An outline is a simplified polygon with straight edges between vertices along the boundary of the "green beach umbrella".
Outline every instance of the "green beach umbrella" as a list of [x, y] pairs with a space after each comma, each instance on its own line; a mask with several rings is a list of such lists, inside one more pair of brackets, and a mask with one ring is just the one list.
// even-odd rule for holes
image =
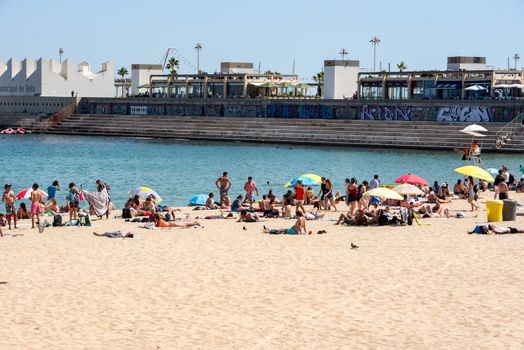
[[267, 82], [263, 84], [258, 87], [265, 88], [275, 88], [279, 87], [279, 85], [275, 83], [271, 82]]
[[309, 85], [305, 83], [301, 83], [293, 85], [294, 88], [301, 89], [305, 89], [310, 88], [310, 85]]

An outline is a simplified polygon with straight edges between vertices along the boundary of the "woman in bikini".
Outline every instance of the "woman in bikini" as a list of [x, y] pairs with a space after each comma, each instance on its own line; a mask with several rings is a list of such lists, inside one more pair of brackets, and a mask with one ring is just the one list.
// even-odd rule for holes
[[160, 214], [157, 213], [153, 215], [153, 217], [154, 223], [156, 227], [163, 228], [181, 228], [194, 227], [201, 226], [199, 222], [195, 221], [185, 222], [170, 222], [168, 223], [164, 221]]

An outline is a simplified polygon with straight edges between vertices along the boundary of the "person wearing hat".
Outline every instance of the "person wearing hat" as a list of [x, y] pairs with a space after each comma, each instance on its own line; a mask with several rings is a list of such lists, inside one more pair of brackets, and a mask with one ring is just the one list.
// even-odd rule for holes
[[10, 230], [11, 228], [11, 218], [13, 221], [15, 230], [17, 227], [17, 213], [15, 203], [16, 198], [15, 197], [14, 193], [11, 189], [11, 184], [7, 183], [4, 187], [5, 190], [2, 196], [2, 200], [5, 204], [6, 212], [6, 218], [8, 222], [9, 228]]

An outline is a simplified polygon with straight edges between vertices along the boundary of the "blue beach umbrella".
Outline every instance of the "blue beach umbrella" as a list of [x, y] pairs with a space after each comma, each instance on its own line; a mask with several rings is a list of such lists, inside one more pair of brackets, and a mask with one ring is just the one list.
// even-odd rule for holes
[[208, 196], [204, 194], [197, 194], [190, 198], [188, 203], [190, 207], [191, 206], [203, 206], [205, 205], [208, 198]]

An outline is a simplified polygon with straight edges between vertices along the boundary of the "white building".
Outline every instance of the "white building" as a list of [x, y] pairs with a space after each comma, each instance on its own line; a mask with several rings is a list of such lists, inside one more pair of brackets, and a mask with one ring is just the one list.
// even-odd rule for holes
[[253, 63], [239, 62], [221, 62], [220, 65], [220, 72], [226, 74], [254, 74], [254, 68]]
[[114, 68], [112, 62], [106, 62], [102, 64], [102, 70], [96, 73], [92, 72], [88, 63], [84, 61], [78, 65], [67, 59], [61, 64], [54, 60], [48, 60], [41, 58], [36, 61], [27, 58], [22, 61], [10, 59], [6, 62], [0, 61], [0, 96], [55, 96], [60, 97], [71, 96], [72, 91], [80, 97], [114, 97]]
[[447, 58], [447, 70], [454, 70], [458, 71], [463, 70], [488, 70], [488, 66], [486, 63], [486, 57], [466, 56], [453, 56]]
[[358, 90], [358, 76], [360, 69], [358, 60], [324, 60], [324, 70], [323, 99], [337, 99], [352, 98]]
[[162, 64], [132, 64], [131, 69], [131, 94], [136, 95], [140, 92], [148, 91], [149, 87], [150, 80], [150, 76], [155, 75], [163, 75]]

